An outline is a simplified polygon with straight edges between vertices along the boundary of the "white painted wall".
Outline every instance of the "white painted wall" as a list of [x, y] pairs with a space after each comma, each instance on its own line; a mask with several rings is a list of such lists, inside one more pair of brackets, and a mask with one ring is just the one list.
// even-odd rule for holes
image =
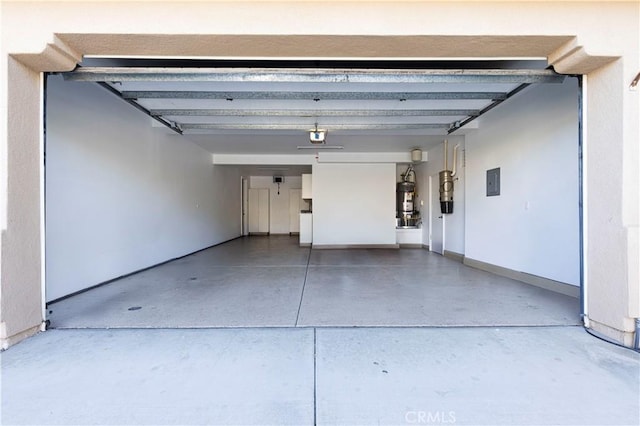
[[[569, 77], [563, 85], [542, 85], [530, 88], [481, 117], [479, 130], [466, 136], [467, 177], [466, 182], [466, 230], [465, 257], [511, 269], [579, 286], [578, 129], [578, 92], [576, 80]], [[501, 196], [487, 197], [485, 189], [486, 171], [497, 167], [501, 168]]]
[[254, 189], [270, 189], [270, 222], [269, 226], [271, 234], [289, 234], [290, 230], [289, 225], [289, 189], [301, 189], [301, 176], [284, 176], [284, 183], [280, 184], [280, 192], [278, 195], [278, 185], [273, 182], [273, 176], [251, 176], [249, 186]]
[[211, 165], [211, 154], [184, 138], [163, 128], [152, 127], [149, 118], [95, 84], [64, 82], [58, 77], [49, 78], [47, 95], [46, 200], [46, 299], [52, 300], [114, 278], [236, 237], [240, 231], [240, 176], [237, 167]]
[[395, 224], [395, 191], [396, 163], [364, 164], [325, 164], [313, 164], [312, 178], [313, 194], [313, 245], [383, 245], [396, 243]]

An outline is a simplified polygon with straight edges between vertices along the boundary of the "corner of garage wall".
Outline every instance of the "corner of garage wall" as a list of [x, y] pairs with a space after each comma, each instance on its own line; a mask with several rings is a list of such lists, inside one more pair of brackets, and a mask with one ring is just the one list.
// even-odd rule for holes
[[46, 241], [46, 300], [51, 301], [113, 279], [202, 249], [237, 237], [240, 233], [240, 175], [238, 168], [213, 165], [210, 153], [183, 136], [152, 125], [151, 119], [95, 84], [83, 82], [68, 82], [56, 76], [49, 78], [47, 90]]

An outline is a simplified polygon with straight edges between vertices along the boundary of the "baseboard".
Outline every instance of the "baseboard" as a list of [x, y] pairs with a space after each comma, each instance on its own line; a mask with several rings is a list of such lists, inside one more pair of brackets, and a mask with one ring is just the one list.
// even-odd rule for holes
[[430, 250], [430, 246], [427, 244], [422, 244], [422, 248], [428, 250], [428, 251]]
[[580, 287], [553, 280], [514, 270], [472, 259], [464, 257], [463, 263], [468, 266], [498, 275], [526, 283], [538, 287], [576, 298], [580, 297]]
[[0, 350], [4, 351], [10, 347], [34, 335], [43, 330], [43, 323], [29, 328], [28, 329], [8, 337], [0, 338]]
[[398, 249], [400, 248], [399, 244], [353, 244], [337, 245], [325, 244], [317, 245], [319, 244], [314, 244], [311, 246], [315, 249]]
[[287, 235], [294, 236], [298, 236], [299, 234], [299, 232], [291, 232]]
[[269, 236], [269, 232], [249, 232], [249, 236]]
[[454, 260], [461, 263], [464, 263], [465, 256], [462, 254], [456, 252], [445, 250], [444, 251], [444, 257]]
[[422, 244], [416, 243], [400, 243], [399, 246], [399, 248], [404, 249], [422, 249]]
[[302, 247], [307, 248], [312, 246], [312, 244], [310, 243], [300, 243], [299, 246]]

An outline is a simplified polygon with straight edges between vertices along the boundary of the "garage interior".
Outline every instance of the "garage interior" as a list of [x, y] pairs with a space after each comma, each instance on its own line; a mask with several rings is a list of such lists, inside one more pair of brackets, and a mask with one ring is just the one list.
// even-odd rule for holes
[[[638, 91], [634, 89], [639, 68], [638, 5], [632, 2], [337, 2], [2, 2], [2, 121], [3, 195], [1, 202], [0, 335], [2, 366], [2, 423], [15, 424], [405, 424], [433, 423], [480, 424], [635, 424], [638, 417], [638, 354], [590, 336], [594, 332], [625, 346], [637, 348], [638, 288]], [[202, 129], [202, 144], [219, 145], [207, 150], [195, 143], [195, 129], [176, 133], [93, 82], [71, 81], [41, 73], [70, 71], [89, 56], [143, 58], [402, 58], [405, 68], [420, 59], [541, 58], [542, 67], [521, 63], [512, 69], [544, 69], [548, 65], [566, 76], [564, 84], [534, 84], [456, 131], [418, 136], [412, 142], [381, 128], [357, 142], [329, 128], [326, 144], [345, 146], [340, 151], [305, 149], [316, 120], [308, 120], [292, 140], [266, 131], [258, 138], [269, 145], [250, 145], [250, 134], [260, 129], [228, 130]], [[204, 257], [236, 259], [229, 283], [230, 312], [255, 310], [250, 277], [270, 269], [252, 270], [239, 264], [260, 257], [284, 266], [276, 251], [261, 256], [259, 244], [281, 245], [309, 257], [307, 290], [313, 290], [313, 269], [352, 271], [376, 263], [369, 276], [420, 276], [421, 284], [448, 288], [430, 292], [397, 278], [396, 301], [437, 293], [439, 311], [461, 319], [460, 306], [471, 307], [480, 318], [493, 294], [492, 314], [511, 306], [513, 300], [488, 289], [483, 300], [448, 278], [472, 270], [519, 287], [514, 278], [548, 286], [559, 283], [583, 294], [583, 326], [365, 327], [81, 328], [102, 321], [145, 319], [155, 324], [152, 307], [162, 300], [161, 318], [198, 315], [176, 305], [190, 294], [204, 296], [209, 291], [199, 272], [219, 268]], [[443, 168], [443, 139], [458, 150], [453, 213], [443, 216], [442, 244], [429, 230], [432, 183]], [[280, 213], [291, 190], [302, 189], [302, 174], [315, 180], [312, 210], [315, 248], [299, 247], [299, 234], [288, 235]], [[395, 229], [395, 190], [417, 147], [426, 161], [414, 165], [423, 231]], [[243, 236], [241, 184], [254, 191], [268, 188], [270, 207], [279, 206], [269, 218], [270, 236]], [[170, 281], [171, 262], [158, 267], [156, 293], [139, 285], [139, 297], [119, 294], [131, 274], [172, 259], [193, 264], [192, 288]], [[487, 171], [500, 169], [501, 195], [486, 196]], [[435, 284], [424, 279], [437, 262], [454, 267]], [[365, 284], [340, 274], [340, 281], [324, 284], [356, 291]], [[337, 203], [355, 215], [346, 220], [329, 206]], [[205, 313], [221, 312], [219, 291]], [[44, 318], [71, 328], [44, 330]], [[583, 246], [579, 241], [580, 206], [584, 206]], [[570, 75], [583, 75], [583, 88], [568, 89], [577, 82]], [[298, 277], [296, 302], [302, 300], [303, 277]], [[237, 97], [219, 108], [239, 110]], [[367, 322], [376, 312], [354, 311]], [[274, 174], [284, 176], [279, 197]], [[544, 302], [538, 308], [540, 318], [552, 303]], [[207, 304], [192, 296], [191, 309]], [[404, 319], [420, 312], [414, 303]], [[106, 83], [122, 91], [119, 78]], [[392, 248], [387, 245], [418, 245], [422, 248]], [[584, 173], [575, 172], [579, 159], [584, 163]], [[388, 91], [423, 90], [395, 86]], [[43, 165], [46, 124], [47, 166]], [[584, 108], [575, 111], [580, 91]], [[358, 245], [380, 245], [384, 248], [351, 248]], [[457, 62], [451, 69], [474, 69]], [[319, 108], [320, 101], [296, 110]], [[394, 148], [375, 147], [393, 140]], [[534, 306], [538, 301], [521, 293]]]
[[[74, 72], [48, 75], [46, 94], [46, 294], [48, 319], [52, 328], [124, 328], [392, 326], [580, 325], [579, 80], [544, 69], [547, 61], [199, 61], [90, 58]], [[397, 184], [406, 180], [416, 184], [409, 226], [401, 222], [396, 196]], [[453, 212], [441, 212], [439, 172], [454, 169]], [[500, 170], [499, 193], [488, 194], [489, 172]], [[324, 141], [312, 144], [313, 135], [324, 130]]]

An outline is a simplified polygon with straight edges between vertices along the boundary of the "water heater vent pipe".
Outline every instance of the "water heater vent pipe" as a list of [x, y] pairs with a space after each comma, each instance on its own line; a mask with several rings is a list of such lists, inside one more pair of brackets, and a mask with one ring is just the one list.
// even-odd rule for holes
[[453, 158], [452, 171], [451, 175], [452, 177], [456, 175], [457, 167], [457, 155], [459, 147], [459, 144], [458, 144], [454, 146], [453, 153]]
[[443, 170], [448, 170], [448, 141], [446, 138], [444, 141], [444, 165]]
[[443, 170], [451, 170], [451, 176], [455, 176], [456, 175], [457, 165], [457, 153], [460, 145], [458, 144], [454, 146], [453, 153], [453, 162], [452, 167], [453, 168], [449, 169], [448, 158], [448, 140], [444, 139], [444, 166]]

